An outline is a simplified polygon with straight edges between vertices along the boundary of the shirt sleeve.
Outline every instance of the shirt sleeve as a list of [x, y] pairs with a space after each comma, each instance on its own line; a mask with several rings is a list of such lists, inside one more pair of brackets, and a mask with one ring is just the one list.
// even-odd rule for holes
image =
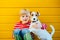
[[26, 26], [26, 28], [29, 28], [30, 27], [30, 23], [29, 22]]
[[14, 29], [19, 28], [20, 28], [20, 23], [19, 22], [14, 25]]

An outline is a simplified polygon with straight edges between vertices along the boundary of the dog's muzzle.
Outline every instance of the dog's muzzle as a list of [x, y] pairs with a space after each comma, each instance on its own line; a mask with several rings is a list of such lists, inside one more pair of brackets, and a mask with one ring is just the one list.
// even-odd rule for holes
[[37, 21], [32, 21], [34, 23]]
[[34, 23], [38, 21], [38, 18], [35, 22], [35, 20], [31, 22], [33, 22]]

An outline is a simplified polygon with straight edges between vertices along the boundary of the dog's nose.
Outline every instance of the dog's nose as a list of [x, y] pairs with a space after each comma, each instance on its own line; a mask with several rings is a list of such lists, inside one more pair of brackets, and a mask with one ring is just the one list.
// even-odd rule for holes
[[35, 20], [35, 18], [32, 19]]

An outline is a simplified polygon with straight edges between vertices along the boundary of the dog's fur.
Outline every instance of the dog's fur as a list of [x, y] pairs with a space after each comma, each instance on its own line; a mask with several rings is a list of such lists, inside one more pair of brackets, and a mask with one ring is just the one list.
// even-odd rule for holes
[[[38, 18], [37, 18], [39, 16], [40, 13], [37, 12], [31, 12], [31, 24], [30, 24], [30, 27], [29, 30], [30, 30], [30, 32], [32, 32], [37, 35], [40, 40], [41, 39], [41, 40], [52, 40], [52, 37], [55, 31], [54, 27], [52, 25], [49, 26], [52, 28], [52, 31], [50, 35], [46, 29], [43, 30], [41, 29], [42, 25], [41, 23], [40, 20], [38, 20]], [[34, 25], [34, 24], [39, 24], [37, 25], [37, 28], [34, 28], [32, 25]], [[38, 28], [38, 29], [37, 29]]]

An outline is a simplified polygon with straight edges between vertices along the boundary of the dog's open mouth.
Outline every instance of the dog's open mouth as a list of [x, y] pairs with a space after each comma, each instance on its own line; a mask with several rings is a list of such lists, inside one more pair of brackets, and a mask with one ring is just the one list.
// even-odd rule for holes
[[33, 23], [37, 21], [32, 21]]

